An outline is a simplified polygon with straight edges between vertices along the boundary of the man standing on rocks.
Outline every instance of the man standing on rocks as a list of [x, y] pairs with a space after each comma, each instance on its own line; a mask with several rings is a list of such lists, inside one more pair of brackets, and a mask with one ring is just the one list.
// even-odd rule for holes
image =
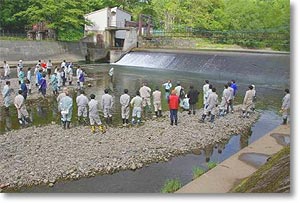
[[233, 104], [234, 94], [234, 90], [231, 86], [231, 82], [228, 82], [227, 86], [228, 84], [228, 89], [230, 93], [230, 95], [227, 107], [227, 113], [228, 113], [230, 112], [229, 110], [229, 106], [231, 110], [231, 114], [232, 113], [234, 112]]
[[140, 93], [138, 90], [136, 93], [136, 96], [132, 99], [130, 103], [133, 107], [132, 114], [132, 123], [133, 125], [136, 124], [135, 117], [137, 117], [137, 123], [139, 124], [141, 123], [141, 119], [142, 105], [142, 101], [143, 101], [141, 97], [140, 98]]
[[178, 111], [180, 100], [179, 96], [176, 95], [176, 90], [172, 90], [171, 95], [169, 97], [168, 101], [170, 113], [170, 119], [171, 123], [169, 124], [173, 125], [175, 120], [175, 125], [177, 125], [178, 121], [177, 113]]
[[76, 101], [78, 109], [78, 122], [81, 123], [82, 123], [82, 119], [84, 124], [85, 122], [86, 124], [87, 118], [87, 111], [88, 111], [87, 107], [89, 102], [88, 98], [84, 95], [84, 91], [82, 90], [80, 90], [80, 94], [81, 95], [77, 96]]
[[196, 104], [198, 101], [198, 97], [199, 93], [196, 89], [195, 91], [193, 84], [192, 86], [191, 84], [190, 89], [187, 95], [187, 96], [189, 99], [189, 114], [188, 112], [189, 116], [193, 111], [193, 115], [197, 114], [196, 113]]
[[6, 85], [3, 87], [2, 94], [4, 102], [3, 101], [5, 108], [7, 108], [8, 109], [12, 102], [11, 95], [13, 91], [13, 90], [10, 86], [10, 81], [6, 81]]
[[70, 97], [68, 91], [65, 92], [66, 95], [61, 98], [59, 104], [59, 110], [61, 113], [61, 120], [63, 125], [63, 129], [70, 128], [70, 124], [72, 116], [72, 112], [73, 102], [72, 98]]
[[204, 114], [203, 112], [202, 119], [199, 121], [203, 123], [205, 120], [206, 116], [210, 114], [211, 116], [210, 120], [209, 122], [213, 123], [215, 119], [215, 115], [217, 114], [216, 110], [217, 112], [218, 99], [218, 95], [216, 93], [216, 88], [212, 88], [212, 93], [210, 93], [209, 97], [207, 99], [207, 108], [204, 109]]
[[17, 109], [19, 123], [24, 125], [25, 123], [25, 121], [29, 123], [30, 123], [29, 115], [26, 108], [25, 104], [25, 100], [22, 94], [22, 90], [19, 90], [17, 95], [14, 100], [14, 104]]
[[94, 133], [95, 133], [96, 129], [95, 124], [98, 125], [99, 129], [102, 133], [105, 133], [106, 131], [104, 126], [103, 126], [99, 116], [98, 109], [98, 102], [99, 101], [95, 100], [95, 95], [93, 94], [90, 95], [91, 100], [88, 102], [89, 112], [89, 117], [91, 128], [91, 132]]
[[128, 89], [124, 89], [124, 94], [122, 94], [120, 98], [121, 110], [121, 114], [123, 125], [124, 127], [129, 124], [129, 117], [130, 105], [129, 107], [130, 100], [130, 96], [128, 94]]
[[144, 112], [146, 113], [151, 112], [151, 102], [150, 98], [151, 94], [151, 89], [148, 87], [146, 82], [145, 81], [139, 91], [140, 93], [140, 95], [142, 99], [142, 107], [144, 108]]
[[208, 95], [209, 85], [209, 80], [205, 80], [205, 84], [203, 86], [203, 105], [204, 109], [207, 102]]
[[159, 87], [156, 87], [156, 90], [154, 91], [152, 95], [153, 95], [153, 103], [156, 117], [161, 117], [162, 115], [161, 99], [161, 91], [159, 91]]
[[285, 125], [287, 124], [288, 116], [289, 116], [290, 102], [290, 93], [289, 89], [285, 89], [285, 95], [282, 100], [282, 105], [281, 109], [283, 121], [283, 123], [281, 124]]
[[242, 113], [244, 118], [247, 117], [247, 118], [249, 117], [249, 113], [248, 109], [250, 109], [252, 107], [253, 103], [253, 98], [255, 94], [254, 89], [253, 91], [253, 87], [252, 85], [248, 85], [250, 86], [247, 88], [249, 88], [246, 92], [243, 102]]
[[105, 120], [106, 118], [106, 123], [109, 124], [113, 123], [112, 122], [112, 113], [113, 101], [113, 97], [109, 94], [109, 90], [107, 89], [105, 89], [104, 92], [105, 93], [102, 97], [102, 107], [104, 115]]
[[225, 84], [224, 87], [224, 89], [222, 93], [222, 99], [220, 107], [220, 115], [223, 116], [227, 113], [228, 113], [227, 111], [231, 94], [231, 93], [228, 89], [228, 84]]

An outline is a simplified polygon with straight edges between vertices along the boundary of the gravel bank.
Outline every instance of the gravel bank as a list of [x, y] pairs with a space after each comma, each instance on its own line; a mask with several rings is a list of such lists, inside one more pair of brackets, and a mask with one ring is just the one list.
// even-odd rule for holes
[[[5, 190], [6, 189], [32, 185], [45, 184], [52, 186], [58, 179], [76, 179], [83, 177], [95, 176], [97, 174], [110, 174], [120, 170], [134, 170], [142, 167], [150, 163], [161, 161], [167, 161], [172, 157], [181, 154], [189, 153], [192, 149], [201, 148], [205, 146], [228, 138], [233, 134], [238, 134], [249, 129], [249, 128], [255, 121], [259, 117], [259, 113], [251, 114], [250, 118], [240, 118], [238, 112], [228, 115], [224, 118], [216, 119], [214, 126], [207, 122], [202, 124], [198, 122], [202, 109], [195, 115], [187, 115], [187, 112], [179, 113], [179, 121], [178, 126], [170, 126], [168, 118], [161, 118], [154, 120], [147, 121], [144, 125], [138, 127], [122, 128], [108, 128], [106, 134], [98, 133], [92, 134], [89, 127], [74, 127], [68, 130], [62, 130], [61, 126], [55, 124], [42, 127], [30, 127], [14, 131], [8, 132], [0, 136], [0, 189]], [[165, 117], [169, 114], [164, 111]]]

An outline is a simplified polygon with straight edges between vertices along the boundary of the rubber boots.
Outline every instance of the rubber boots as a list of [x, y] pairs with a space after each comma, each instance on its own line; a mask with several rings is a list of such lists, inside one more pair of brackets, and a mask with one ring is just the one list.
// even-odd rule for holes
[[162, 115], [162, 110], [158, 110], [158, 116], [161, 117]]
[[94, 133], [95, 133], [95, 126], [91, 126], [91, 132]]
[[282, 126], [283, 125], [287, 125], [287, 118], [283, 118]]
[[209, 122], [213, 123], [215, 119], [215, 115], [211, 115], [210, 121]]
[[106, 131], [105, 127], [103, 125], [99, 125], [99, 130], [103, 133], [107, 132]]

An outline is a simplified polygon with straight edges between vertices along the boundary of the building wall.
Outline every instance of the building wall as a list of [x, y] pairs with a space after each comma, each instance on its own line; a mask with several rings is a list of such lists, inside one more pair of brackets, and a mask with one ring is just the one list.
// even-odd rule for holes
[[[131, 21], [131, 15], [127, 13], [122, 11], [122, 10], [117, 9], [116, 20], [117, 18], [117, 27], [123, 27], [124, 29], [125, 25], [125, 20], [130, 21]], [[121, 31], [117, 31], [116, 34], [116, 38], [125, 39], [126, 35], [126, 31], [122, 30]]]
[[93, 25], [89, 26], [86, 25], [85, 27], [85, 31], [104, 31], [107, 26], [108, 28], [108, 8], [103, 9], [98, 11], [96, 11], [90, 14], [85, 16], [85, 18], [93, 22]]
[[[119, 27], [124, 28], [125, 26], [125, 20], [131, 21], [131, 15], [128, 13], [121, 10], [116, 7], [113, 8], [107, 8], [97, 11], [91, 13], [86, 15], [85, 18], [88, 19], [94, 23], [94, 25], [90, 26], [85, 25], [85, 32], [91, 32], [89, 31], [98, 32], [103, 31], [108, 27]], [[122, 30], [116, 32], [116, 38], [125, 39], [126, 33], [127, 32]], [[115, 14], [112, 13], [112, 11], [115, 11]]]

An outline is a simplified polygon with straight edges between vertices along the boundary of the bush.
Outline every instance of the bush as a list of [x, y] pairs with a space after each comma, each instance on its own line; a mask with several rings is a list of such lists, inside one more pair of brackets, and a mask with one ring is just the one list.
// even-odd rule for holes
[[199, 167], [193, 167], [192, 171], [193, 169], [193, 179], [195, 179], [199, 177], [205, 173], [205, 170]]
[[208, 162], [207, 164], [208, 170], [210, 170], [215, 167], [216, 167], [217, 163], [213, 162]]
[[161, 193], [173, 193], [179, 189], [181, 188], [181, 182], [177, 179], [173, 179], [169, 180], [169, 178], [165, 183], [162, 189], [161, 188]]

